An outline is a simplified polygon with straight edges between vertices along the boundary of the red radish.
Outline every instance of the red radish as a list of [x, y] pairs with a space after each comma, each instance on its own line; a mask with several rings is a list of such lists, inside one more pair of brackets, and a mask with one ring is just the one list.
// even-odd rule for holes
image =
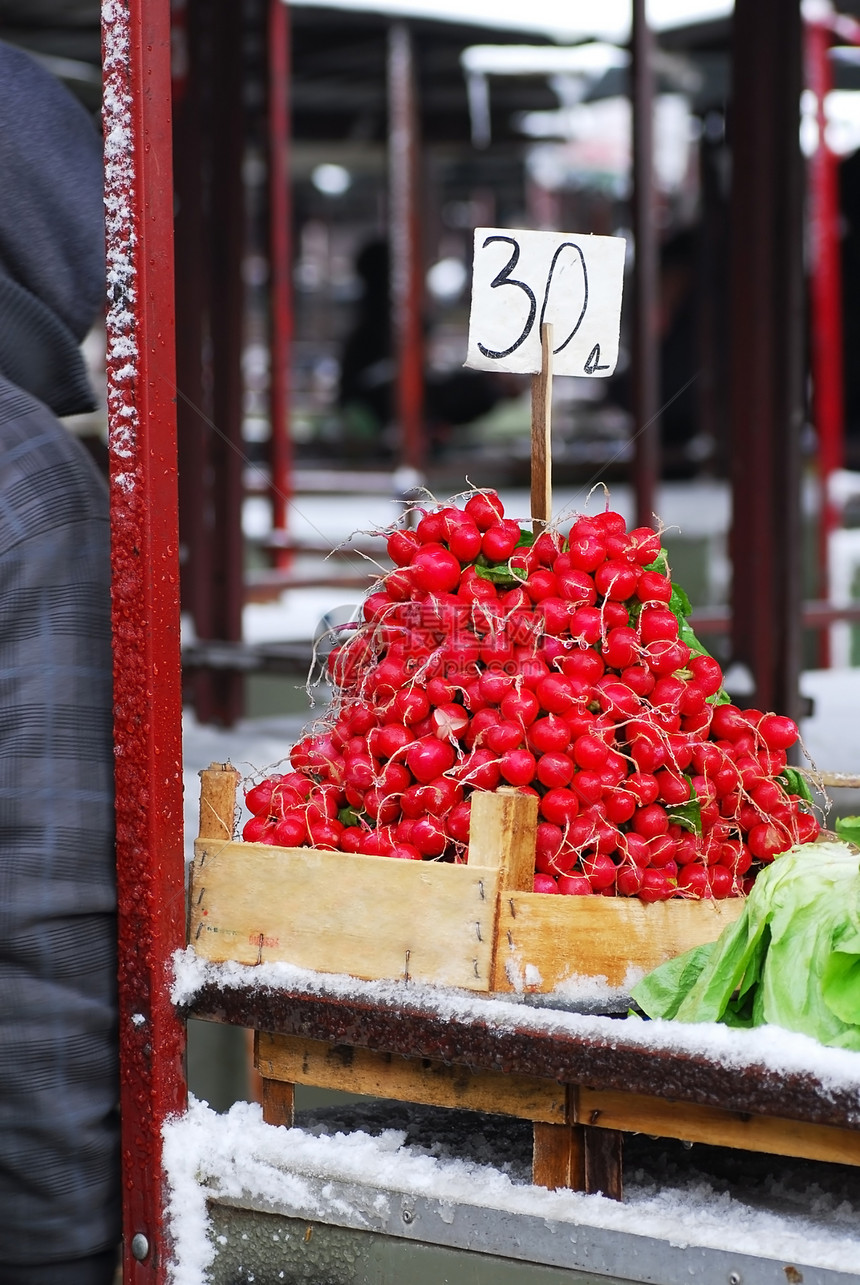
[[561, 675], [548, 675], [539, 682], [536, 689], [536, 695], [541, 707], [549, 713], [560, 714], [566, 713], [574, 704], [574, 698], [571, 693], [570, 684]]
[[394, 859], [409, 860], [422, 860], [423, 856], [422, 852], [412, 844], [404, 842], [397, 842], [391, 848], [387, 855]]
[[446, 592], [455, 589], [459, 582], [461, 570], [458, 559], [448, 550], [441, 546], [427, 545], [414, 556], [410, 569], [416, 586], [425, 592], [432, 593]]
[[462, 758], [459, 764], [450, 772], [455, 779], [476, 789], [493, 790], [498, 786], [501, 778], [501, 769], [498, 757], [488, 749], [479, 748]]
[[644, 606], [639, 618], [639, 632], [642, 643], [647, 644], [677, 640], [679, 631], [678, 620], [672, 612], [661, 606], [649, 606]]
[[569, 626], [571, 637], [584, 644], [593, 645], [598, 642], [602, 634], [603, 624], [600, 610], [595, 607], [581, 607], [576, 609], [570, 619]]
[[463, 706], [452, 703], [445, 703], [436, 707], [432, 714], [432, 721], [435, 726], [435, 735], [439, 738], [445, 740], [456, 740], [464, 731], [469, 723], [469, 717]]
[[[531, 725], [537, 717], [541, 709], [541, 703], [539, 697], [527, 687], [519, 691], [514, 690], [505, 695], [500, 703], [500, 711], [503, 718], [516, 723], [523, 727]], [[541, 681], [549, 681], [547, 678]]]
[[470, 835], [470, 826], [471, 806], [470, 801], [466, 800], [453, 806], [448, 813], [446, 820], [446, 828], [451, 838], [462, 843], [468, 843]]
[[504, 519], [485, 530], [482, 541], [482, 553], [492, 562], [506, 562], [511, 556], [520, 538], [520, 530], [516, 523], [508, 519]]
[[574, 764], [570, 757], [560, 752], [550, 751], [542, 754], [537, 761], [537, 777], [540, 783], [550, 788], [560, 788], [568, 785], [574, 774]]
[[712, 896], [708, 871], [703, 865], [690, 864], [683, 867], [680, 871], [678, 877], [678, 888], [689, 896], [700, 899]]
[[546, 894], [553, 893], [557, 894], [559, 891], [556, 881], [552, 876], [540, 873], [536, 873], [533, 882], [533, 891]]
[[551, 788], [542, 797], [539, 806], [540, 814], [548, 821], [563, 827], [569, 825], [579, 813], [579, 803], [577, 797], [569, 788]]
[[633, 864], [619, 867], [616, 877], [616, 885], [618, 893], [622, 896], [633, 897], [637, 896], [642, 886], [644, 876], [642, 869]]
[[484, 531], [502, 519], [504, 515], [503, 505], [496, 492], [491, 489], [474, 495], [465, 503], [464, 510], [475, 523], [479, 530]]
[[559, 597], [577, 606], [591, 606], [596, 602], [597, 592], [594, 579], [585, 572], [574, 569], [567, 572], [558, 574], [555, 578]]
[[448, 771], [454, 766], [456, 755], [451, 745], [432, 735], [412, 743], [406, 751], [406, 764], [418, 782], [426, 783]]
[[527, 730], [527, 745], [537, 756], [548, 751], [565, 752], [571, 744], [572, 736], [570, 729], [565, 721], [559, 716], [555, 714], [546, 714], [531, 724]]
[[790, 718], [773, 714], [766, 714], [758, 725], [758, 732], [768, 749], [775, 750], [786, 750], [796, 743], [799, 734], [797, 726]]
[[634, 815], [632, 823], [635, 831], [647, 839], [668, 833], [669, 819], [666, 810], [657, 803], [638, 809]]
[[698, 686], [708, 695], [714, 695], [719, 691], [722, 685], [722, 672], [718, 662], [708, 655], [696, 655], [689, 660], [688, 666]]
[[462, 563], [472, 563], [481, 551], [482, 543], [481, 533], [475, 523], [470, 521], [464, 521], [450, 528], [447, 537], [448, 546], [451, 553]]
[[387, 539], [387, 550], [389, 556], [396, 566], [408, 566], [420, 544], [417, 534], [413, 530], [397, 529], [390, 534]]
[[586, 519], [580, 519], [572, 526], [569, 538], [569, 555], [570, 565], [586, 571], [594, 571], [605, 559], [606, 551], [594, 523]]
[[635, 590], [637, 598], [643, 602], [650, 602], [661, 601], [667, 603], [671, 600], [672, 588], [670, 580], [659, 572], [645, 570], [640, 575]]
[[443, 827], [434, 817], [426, 816], [415, 821], [411, 833], [411, 842], [423, 855], [432, 857], [439, 856], [443, 853], [447, 844], [447, 836]]
[[602, 891], [614, 884], [616, 879], [617, 869], [615, 863], [609, 855], [597, 852], [592, 856], [582, 856], [580, 863], [583, 871], [594, 891]]
[[660, 538], [658, 533], [647, 527], [638, 527], [628, 533], [631, 553], [637, 563], [645, 567], [654, 562], [660, 553]]
[[536, 767], [536, 761], [534, 757], [527, 749], [512, 749], [501, 755], [499, 762], [502, 775], [509, 784], [516, 786], [528, 785], [534, 778]]
[[594, 576], [594, 583], [599, 593], [605, 597], [619, 601], [624, 601], [634, 593], [640, 574], [638, 568], [618, 559], [609, 559], [596, 569]]
[[278, 841], [273, 837], [277, 823], [264, 815], [257, 815], [251, 817], [244, 825], [242, 833], [243, 841], [274, 844]]
[[279, 846], [292, 847], [300, 845], [306, 842], [308, 838], [308, 825], [303, 813], [296, 811], [291, 811], [276, 822], [273, 834], [273, 842]]
[[525, 738], [525, 732], [522, 724], [497, 719], [492, 726], [488, 727], [483, 737], [483, 743], [496, 754], [501, 755], [522, 745]]
[[562, 874], [557, 879], [557, 891], [564, 895], [591, 895], [594, 890], [591, 882], [584, 874], [574, 874], [566, 875]]

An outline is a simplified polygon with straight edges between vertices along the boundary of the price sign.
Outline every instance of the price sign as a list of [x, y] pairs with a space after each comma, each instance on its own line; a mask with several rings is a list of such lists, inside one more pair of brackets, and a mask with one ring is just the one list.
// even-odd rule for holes
[[466, 367], [521, 373], [538, 373], [541, 369], [541, 325], [549, 322], [553, 328], [553, 373], [605, 378], [614, 371], [618, 355], [621, 305], [626, 241], [622, 238], [527, 230], [482, 228], [475, 229], [472, 300]]

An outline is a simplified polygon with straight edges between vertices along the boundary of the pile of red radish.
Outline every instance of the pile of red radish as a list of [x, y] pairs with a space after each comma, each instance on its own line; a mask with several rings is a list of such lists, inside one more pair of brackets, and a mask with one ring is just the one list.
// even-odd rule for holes
[[508, 785], [539, 796], [535, 891], [632, 896], [646, 900], [737, 896], [748, 890], [758, 869], [795, 843], [811, 841], [820, 831], [801, 774], [787, 766], [786, 752], [799, 737], [792, 719], [728, 704], [719, 664], [702, 649], [685, 618], [690, 603], [670, 579], [658, 532], [646, 527], [627, 531], [624, 519], [612, 510], [575, 520], [567, 538], [547, 530], [535, 537], [506, 516], [496, 492], [475, 492], [463, 506], [427, 510], [414, 530], [398, 528], [387, 537], [394, 568], [368, 596], [356, 632], [328, 658], [335, 697], [327, 723], [292, 748], [290, 773], [270, 777], [248, 790], [245, 840], [293, 847], [302, 845], [405, 859], [466, 860], [471, 793]]

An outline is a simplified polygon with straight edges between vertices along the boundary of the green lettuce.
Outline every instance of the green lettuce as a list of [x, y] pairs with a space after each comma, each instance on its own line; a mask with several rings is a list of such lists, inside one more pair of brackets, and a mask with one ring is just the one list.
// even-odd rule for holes
[[758, 876], [738, 920], [726, 928], [716, 942], [702, 945], [662, 965], [638, 982], [631, 994], [647, 1016], [690, 1022], [718, 1022], [743, 1027], [771, 1024], [811, 1036], [823, 1044], [860, 1051], [860, 855], [850, 842], [827, 840], [791, 848]]

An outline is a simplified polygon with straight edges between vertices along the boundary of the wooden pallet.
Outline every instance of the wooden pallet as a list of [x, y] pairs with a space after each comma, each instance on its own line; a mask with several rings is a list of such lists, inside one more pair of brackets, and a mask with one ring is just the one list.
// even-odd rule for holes
[[549, 896], [532, 892], [537, 799], [510, 789], [472, 795], [472, 823], [468, 865], [404, 861], [303, 848], [288, 849], [233, 841], [237, 772], [227, 763], [201, 772], [201, 820], [191, 877], [189, 940], [199, 956], [215, 962], [234, 961], [251, 965], [274, 961], [371, 980], [412, 980], [481, 992], [552, 991], [574, 977], [602, 978], [612, 987], [622, 987], [632, 968], [641, 974], [696, 944], [714, 940], [742, 911], [742, 899], [646, 903], [626, 898]]
[[622, 1199], [623, 1134], [628, 1132], [784, 1156], [860, 1166], [860, 1131], [697, 1104], [655, 1095], [608, 1090], [583, 1084], [567, 1084], [537, 1076], [452, 1065], [428, 1058], [413, 1058], [330, 1042], [258, 1031], [255, 1036], [255, 1065], [262, 1078], [262, 1117], [270, 1124], [291, 1126], [294, 1118], [294, 1085], [299, 1084], [424, 1105], [463, 1109], [533, 1121], [533, 1182], [551, 1189], [567, 1188]]

